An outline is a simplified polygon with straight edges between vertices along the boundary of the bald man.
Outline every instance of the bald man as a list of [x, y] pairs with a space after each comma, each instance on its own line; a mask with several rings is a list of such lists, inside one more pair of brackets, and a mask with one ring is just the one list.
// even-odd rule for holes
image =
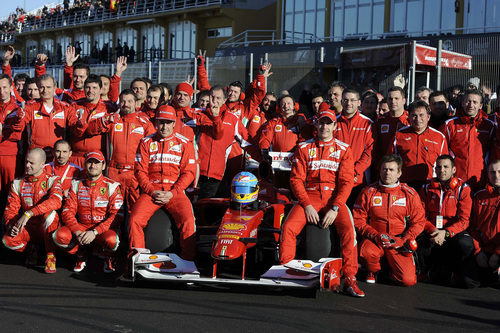
[[37, 246], [43, 244], [46, 251], [45, 273], [55, 273], [56, 269], [55, 262], [55, 245], [51, 239], [50, 234], [57, 229], [59, 222], [56, 210], [61, 207], [63, 195], [59, 177], [51, 175], [44, 170], [46, 155], [43, 149], [35, 148], [28, 152], [25, 162], [25, 174], [23, 178], [15, 179], [12, 183], [4, 216], [6, 231], [2, 241], [6, 247], [12, 250], [23, 252], [27, 249], [26, 265], [37, 265]]

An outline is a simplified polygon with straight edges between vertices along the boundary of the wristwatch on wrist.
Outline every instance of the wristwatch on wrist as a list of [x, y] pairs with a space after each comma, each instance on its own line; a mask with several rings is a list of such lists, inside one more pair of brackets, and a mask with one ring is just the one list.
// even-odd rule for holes
[[447, 230], [445, 230], [445, 239], [451, 238], [450, 237], [451, 235], [449, 231]]
[[335, 205], [333, 206], [332, 206], [331, 210], [335, 212], [338, 212], [339, 210], [339, 206]]
[[98, 234], [97, 230], [94, 229], [92, 230], [95, 236], [99, 235]]

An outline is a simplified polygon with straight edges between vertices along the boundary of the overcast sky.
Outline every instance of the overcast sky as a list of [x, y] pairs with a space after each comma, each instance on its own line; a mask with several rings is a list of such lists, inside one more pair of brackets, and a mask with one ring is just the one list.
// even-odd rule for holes
[[24, 7], [28, 11], [42, 7], [46, 4], [51, 4], [56, 5], [63, 2], [63, 0], [2, 0], [2, 3], [0, 7], [0, 18], [8, 17], [11, 13], [15, 11], [17, 7]]

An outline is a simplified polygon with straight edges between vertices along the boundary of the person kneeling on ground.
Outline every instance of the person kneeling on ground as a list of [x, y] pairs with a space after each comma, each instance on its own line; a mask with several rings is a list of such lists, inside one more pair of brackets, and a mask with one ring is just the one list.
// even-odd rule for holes
[[417, 283], [415, 263], [410, 253], [401, 253], [404, 248], [422, 232], [425, 221], [424, 210], [417, 192], [407, 185], [398, 181], [401, 175], [402, 161], [400, 155], [386, 155], [381, 159], [380, 176], [380, 181], [364, 188], [358, 197], [354, 206], [353, 215], [356, 229], [363, 238], [360, 249], [360, 259], [368, 273], [366, 280], [369, 283], [375, 283], [376, 274], [381, 270], [380, 259], [385, 256], [391, 269], [391, 277], [397, 282], [405, 286], [411, 286]]
[[122, 209], [123, 199], [120, 188], [120, 184], [104, 176], [103, 172], [106, 166], [103, 154], [99, 151], [93, 151], [85, 154], [85, 162], [86, 178], [82, 180], [73, 180], [69, 196], [63, 205], [62, 218], [63, 226], [53, 233], [54, 242], [69, 253], [77, 255], [77, 261], [73, 271], [80, 272], [86, 267], [88, 245], [93, 245], [98, 254], [105, 257], [104, 272], [109, 273], [114, 271], [114, 255], [119, 245], [119, 227], [123, 218], [123, 213]]

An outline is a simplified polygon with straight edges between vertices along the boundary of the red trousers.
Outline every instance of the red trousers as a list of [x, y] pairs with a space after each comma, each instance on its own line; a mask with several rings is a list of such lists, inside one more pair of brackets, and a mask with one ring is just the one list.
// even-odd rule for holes
[[6, 247], [12, 250], [23, 252], [29, 242], [43, 243], [47, 253], [55, 251], [55, 246], [51, 238], [51, 233], [57, 229], [59, 225], [59, 220], [56, 212], [52, 211], [51, 213], [44, 215], [44, 218], [40, 217], [35, 217], [31, 218], [21, 232], [17, 235], [13, 237], [10, 236], [7, 231], [3, 238], [3, 242]]
[[391, 269], [391, 275], [397, 282], [405, 286], [411, 286], [417, 283], [415, 262], [414, 264], [413, 256], [406, 256], [393, 249], [385, 249], [385, 250], [370, 240], [366, 239], [361, 243], [360, 253], [360, 257], [369, 272], [376, 273], [381, 269], [380, 262], [380, 258], [385, 255], [386, 258]]
[[[68, 227], [64, 226], [56, 230], [52, 235], [53, 240], [55, 244], [65, 250], [71, 254], [75, 254], [79, 250], [80, 246], [76, 238]], [[108, 254], [114, 252], [118, 249], [119, 243], [119, 238], [118, 233], [114, 230], [110, 229], [105, 232], [97, 235], [95, 239], [92, 243], [92, 245], [96, 246], [98, 251], [104, 254]], [[81, 226], [81, 231], [91, 230], [91, 228], [86, 228], [85, 226]]]
[[10, 189], [9, 184], [14, 180], [16, 171], [17, 159], [17, 155], [0, 155], [0, 190], [2, 194], [2, 199], [6, 199], [7, 196]]
[[[194, 214], [191, 203], [185, 194], [181, 192], [174, 197], [166, 204], [163, 207], [170, 213], [174, 220], [174, 222], [180, 232], [181, 257], [186, 260], [194, 260], [196, 251], [195, 226]], [[163, 206], [154, 204], [151, 196], [142, 193], [134, 205], [129, 222], [129, 239], [130, 247], [145, 248], [145, 242], [143, 229], [147, 226], [149, 220], [154, 213]]]
[[131, 213], [133, 205], [139, 197], [139, 185], [134, 173], [134, 169], [119, 169], [112, 167], [108, 167], [108, 177], [120, 183], [121, 185], [122, 194], [127, 206], [128, 212]]
[[[358, 269], [356, 235], [352, 217], [348, 208], [344, 205], [341, 205], [333, 225], [336, 229], [341, 241], [341, 252], [343, 259], [343, 270], [344, 276], [355, 276]], [[280, 244], [280, 263], [284, 264], [294, 259], [296, 250], [296, 238], [300, 233], [307, 223], [304, 209], [301, 205], [297, 204], [292, 209], [283, 225]], [[308, 192], [313, 206], [321, 216], [331, 207], [326, 207], [330, 197], [328, 196], [322, 196], [320, 192]]]

